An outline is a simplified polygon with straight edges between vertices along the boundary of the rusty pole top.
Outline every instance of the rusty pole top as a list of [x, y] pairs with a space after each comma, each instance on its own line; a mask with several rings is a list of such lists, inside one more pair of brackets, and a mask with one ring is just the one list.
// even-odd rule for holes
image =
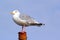
[[27, 37], [26, 32], [18, 32], [18, 40], [27, 40]]

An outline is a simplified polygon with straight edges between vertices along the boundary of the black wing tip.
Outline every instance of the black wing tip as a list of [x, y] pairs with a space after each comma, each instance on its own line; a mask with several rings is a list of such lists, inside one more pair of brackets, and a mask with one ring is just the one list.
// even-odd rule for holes
[[44, 24], [42, 23], [42, 25], [46, 25]]
[[39, 26], [46, 25], [42, 23], [38, 23], [40, 24], [36, 24]]
[[39, 26], [46, 25], [42, 23], [33, 23], [29, 25], [34, 25]]

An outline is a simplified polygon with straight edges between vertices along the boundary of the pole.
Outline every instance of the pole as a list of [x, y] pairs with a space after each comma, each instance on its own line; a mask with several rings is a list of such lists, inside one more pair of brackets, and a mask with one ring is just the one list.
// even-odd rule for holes
[[27, 37], [26, 32], [18, 32], [18, 39], [21, 40], [27, 40]]

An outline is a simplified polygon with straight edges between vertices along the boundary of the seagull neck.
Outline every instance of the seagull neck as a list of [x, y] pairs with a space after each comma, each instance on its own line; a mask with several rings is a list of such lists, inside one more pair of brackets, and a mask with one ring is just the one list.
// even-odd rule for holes
[[16, 14], [13, 16], [18, 17], [19, 17], [20, 14]]

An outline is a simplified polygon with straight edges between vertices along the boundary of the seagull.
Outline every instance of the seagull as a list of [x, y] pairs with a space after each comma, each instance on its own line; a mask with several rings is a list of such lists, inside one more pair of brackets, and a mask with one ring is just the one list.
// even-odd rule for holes
[[10, 13], [13, 15], [13, 21], [20, 26], [22, 26], [22, 32], [26, 31], [25, 30], [24, 31], [25, 27], [32, 26], [39, 26], [40, 27], [42, 25], [46, 25], [42, 23], [39, 23], [39, 22], [35, 20], [31, 17], [25, 14], [21, 14], [19, 11], [20, 10], [14, 10]]

